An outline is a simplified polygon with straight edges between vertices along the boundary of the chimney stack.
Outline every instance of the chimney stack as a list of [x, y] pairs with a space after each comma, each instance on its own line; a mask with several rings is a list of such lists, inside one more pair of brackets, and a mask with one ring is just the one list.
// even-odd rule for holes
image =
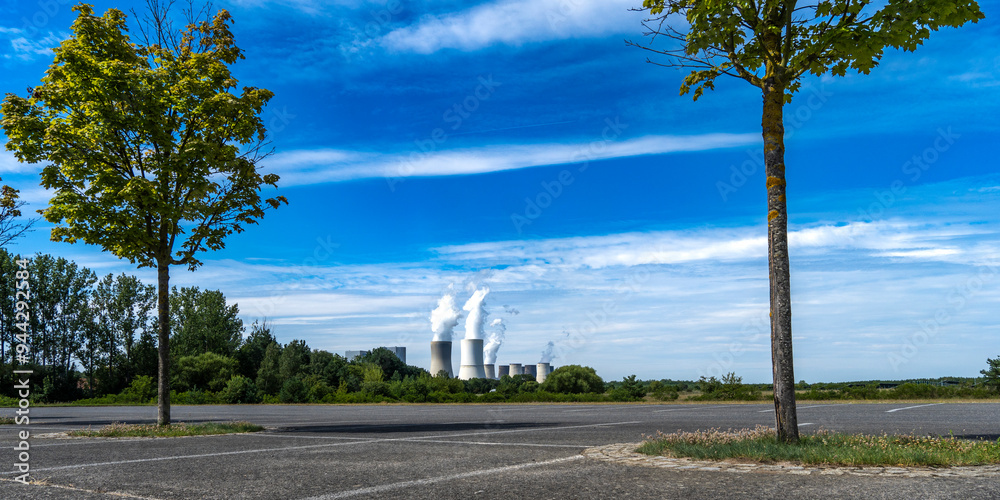
[[432, 376], [436, 376], [438, 372], [444, 370], [450, 378], [454, 376], [452, 368], [452, 341], [431, 341], [431, 360], [430, 371]]

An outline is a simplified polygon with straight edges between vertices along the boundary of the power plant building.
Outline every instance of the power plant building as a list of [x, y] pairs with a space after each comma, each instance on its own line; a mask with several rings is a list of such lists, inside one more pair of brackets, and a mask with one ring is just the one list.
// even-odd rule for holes
[[[406, 365], [406, 347], [398, 346], [391, 347], [383, 347], [391, 351]], [[370, 350], [349, 350], [345, 352], [345, 358], [349, 361], [354, 360], [356, 357], [368, 354], [372, 351]]]

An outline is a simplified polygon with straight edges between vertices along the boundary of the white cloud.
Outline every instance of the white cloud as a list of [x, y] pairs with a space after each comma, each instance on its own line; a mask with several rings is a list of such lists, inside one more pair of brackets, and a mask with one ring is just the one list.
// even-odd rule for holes
[[424, 152], [419, 150], [404, 153], [388, 154], [327, 149], [319, 150], [303, 150], [277, 154], [266, 160], [266, 166], [282, 177], [282, 186], [289, 186], [381, 177], [396, 178], [432, 176], [465, 175], [625, 157], [717, 149], [750, 145], [759, 141], [759, 134], [720, 134], [689, 136], [649, 136], [627, 140], [566, 143], [493, 145], [476, 148]]
[[0, 174], [11, 173], [18, 173], [38, 171], [39, 169], [37, 165], [22, 163], [10, 152], [5, 150], [0, 150]]
[[3, 54], [4, 59], [18, 59], [24, 61], [30, 61], [43, 56], [52, 56], [52, 49], [58, 46], [64, 40], [70, 37], [70, 34], [65, 32], [51, 32], [39, 39], [32, 39], [25, 35], [23, 30], [15, 28], [0, 28], [0, 34], [6, 35], [11, 45], [12, 53]]
[[382, 45], [392, 50], [428, 54], [442, 49], [477, 50], [496, 44], [519, 45], [524, 43], [563, 39], [597, 37], [619, 32], [628, 33], [638, 31], [643, 14], [629, 11], [636, 4], [625, 0], [602, 1], [598, 0], [501, 0], [472, 7], [463, 11], [440, 16], [425, 17], [416, 24], [390, 32], [381, 39]]
[[[441, 259], [448, 262], [499, 263], [507, 265], [561, 265], [577, 268], [599, 269], [613, 266], [668, 265], [710, 261], [718, 263], [762, 259], [766, 257], [767, 245], [764, 226], [729, 229], [692, 230], [636, 233], [526, 241], [519, 240], [458, 245], [435, 248]], [[948, 261], [963, 253], [952, 244], [955, 239], [970, 235], [995, 234], [988, 228], [929, 227], [925, 224], [881, 221], [872, 223], [858, 222], [845, 225], [823, 225], [789, 230], [789, 243], [793, 257], [822, 255], [842, 250], [864, 250], [869, 257], [880, 256]]]
[[[577, 363], [595, 367], [605, 379], [616, 379], [634, 372], [643, 378], [695, 378], [734, 371], [752, 383], [770, 379], [767, 268], [763, 225], [744, 227], [706, 228], [522, 241], [497, 241], [435, 248], [436, 256], [428, 261], [339, 265], [304, 248], [302, 256], [279, 260], [210, 260], [195, 273], [177, 272], [171, 284], [223, 290], [239, 307], [245, 323], [266, 315], [282, 342], [303, 338], [312, 347], [338, 352], [384, 345], [406, 345], [409, 363], [428, 367], [427, 343], [432, 336], [429, 317], [437, 298], [450, 283], [460, 285], [483, 269], [490, 269], [488, 309], [495, 318], [503, 315], [503, 303], [518, 308], [519, 316], [504, 315], [508, 338], [498, 354], [498, 362], [534, 362], [549, 339], [557, 343], [557, 364]], [[942, 375], [975, 376], [982, 363], [982, 351], [1000, 340], [995, 314], [1000, 301], [1000, 226], [969, 210], [982, 209], [983, 197], [918, 197], [929, 211], [877, 222], [821, 223], [793, 227], [790, 233], [797, 377], [809, 381], [935, 376]], [[902, 350], [924, 323], [936, 321], [941, 310], [949, 319], [936, 324], [937, 334], [915, 349]], [[118, 262], [122, 269], [152, 282], [155, 273]], [[86, 259], [65, 255], [90, 267], [112, 263], [106, 257]], [[889, 355], [907, 352], [906, 363], [894, 367]]]

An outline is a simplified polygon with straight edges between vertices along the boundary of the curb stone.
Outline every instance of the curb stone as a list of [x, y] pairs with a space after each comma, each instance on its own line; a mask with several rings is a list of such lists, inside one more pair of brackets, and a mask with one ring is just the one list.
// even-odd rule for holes
[[582, 453], [586, 457], [612, 463], [678, 470], [689, 470], [736, 473], [778, 473], [802, 475], [840, 475], [910, 477], [1000, 477], [1000, 465], [937, 467], [904, 467], [892, 466], [880, 467], [866, 466], [862, 467], [813, 465], [806, 466], [789, 463], [767, 464], [729, 462], [645, 455], [634, 451], [642, 442], [635, 443], [618, 443], [585, 449]]

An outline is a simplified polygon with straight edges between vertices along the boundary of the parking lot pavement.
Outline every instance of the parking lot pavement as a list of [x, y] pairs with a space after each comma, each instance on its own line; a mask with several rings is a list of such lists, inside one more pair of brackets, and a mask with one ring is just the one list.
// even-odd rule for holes
[[[268, 427], [264, 433], [163, 439], [72, 439], [36, 438], [31, 440], [31, 479], [39, 484], [24, 485], [12, 482], [14, 471], [1, 475], [0, 498], [276, 498], [290, 499], [377, 498], [504, 498], [529, 494], [539, 498], [755, 498], [780, 494], [792, 498], [999, 498], [1000, 490], [995, 479], [967, 478], [816, 477], [757, 473], [739, 474], [704, 471], [668, 471], [606, 463], [581, 457], [580, 452], [587, 447], [617, 442], [635, 442], [656, 431], [739, 428], [772, 424], [770, 405], [379, 405], [357, 406], [206, 406], [174, 407], [175, 422], [246, 420]], [[874, 404], [836, 405], [802, 404], [798, 413], [803, 432], [820, 428], [856, 432], [909, 432], [990, 437], [998, 433], [999, 404], [890, 405]], [[79, 408], [42, 408], [34, 408], [30, 430], [35, 435], [116, 422], [149, 423], [155, 419], [155, 407]], [[1, 426], [0, 445], [13, 456], [17, 426]]]

